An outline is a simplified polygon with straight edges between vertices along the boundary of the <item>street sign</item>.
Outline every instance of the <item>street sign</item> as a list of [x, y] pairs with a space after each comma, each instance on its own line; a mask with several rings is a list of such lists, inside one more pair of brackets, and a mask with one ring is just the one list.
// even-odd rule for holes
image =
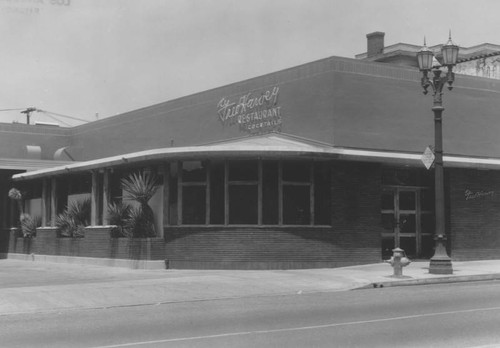
[[435, 157], [434, 153], [430, 146], [428, 146], [425, 150], [421, 157], [421, 160], [427, 169], [430, 169], [434, 163]]

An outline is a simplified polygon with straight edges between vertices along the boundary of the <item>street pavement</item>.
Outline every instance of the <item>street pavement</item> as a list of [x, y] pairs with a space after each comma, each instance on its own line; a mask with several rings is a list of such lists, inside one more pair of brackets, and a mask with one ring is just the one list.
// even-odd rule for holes
[[430, 284], [436, 283], [490, 280], [500, 280], [500, 260], [494, 260], [463, 262], [453, 262], [453, 275], [435, 275], [428, 272], [429, 262], [413, 262], [403, 269], [403, 277], [394, 277], [392, 267], [385, 263], [329, 269], [283, 270], [158, 270], [143, 270], [115, 267], [4, 259], [0, 263], [0, 316], [14, 314], [144, 305], [154, 305], [173, 302], [200, 301], [232, 298], [300, 294], [305, 293], [343, 291], [359, 289]]

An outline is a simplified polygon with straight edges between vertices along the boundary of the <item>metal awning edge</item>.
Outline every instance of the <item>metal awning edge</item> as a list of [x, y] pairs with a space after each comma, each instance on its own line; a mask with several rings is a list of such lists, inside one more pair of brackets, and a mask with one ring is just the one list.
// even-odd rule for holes
[[[309, 145], [305, 147], [275, 146], [265, 146], [253, 148], [241, 147], [236, 145], [229, 148], [224, 146], [195, 146], [155, 149], [81, 162], [62, 165], [13, 175], [13, 180], [17, 181], [41, 178], [66, 174], [114, 167], [124, 165], [152, 161], [179, 159], [199, 159], [228, 157], [247, 158], [269, 158], [276, 157], [280, 158], [311, 157], [370, 162], [377, 162], [413, 166], [424, 166], [421, 160], [421, 154], [415, 153], [371, 150], [338, 148], [334, 147], [313, 147]], [[500, 159], [459, 156], [448, 156], [444, 155], [444, 163], [446, 167], [494, 169], [500, 169]]]
[[0, 170], [18, 170], [33, 171], [45, 169], [74, 163], [76, 162], [48, 160], [32, 159], [6, 158], [0, 158]]

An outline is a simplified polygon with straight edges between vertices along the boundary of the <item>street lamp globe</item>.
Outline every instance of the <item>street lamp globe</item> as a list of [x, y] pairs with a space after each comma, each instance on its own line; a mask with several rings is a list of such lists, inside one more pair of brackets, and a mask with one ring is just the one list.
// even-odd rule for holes
[[442, 46], [443, 65], [448, 66], [452, 66], [456, 65], [458, 58], [459, 46], [453, 43], [452, 39], [451, 38], [451, 32], [449, 38], [449, 39], [446, 43], [446, 44]]
[[427, 71], [433, 68], [433, 61], [434, 55], [432, 51], [426, 46], [425, 39], [424, 40], [424, 45], [421, 49], [417, 54], [417, 58], [420, 71]]

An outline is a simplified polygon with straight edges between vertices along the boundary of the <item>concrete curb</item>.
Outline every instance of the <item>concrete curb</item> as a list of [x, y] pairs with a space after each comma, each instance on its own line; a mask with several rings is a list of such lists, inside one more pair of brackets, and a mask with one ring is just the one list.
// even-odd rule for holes
[[374, 282], [368, 285], [363, 286], [353, 289], [354, 290], [362, 289], [379, 288], [387, 287], [406, 286], [427, 285], [452, 283], [465, 282], [488, 281], [495, 280], [500, 280], [500, 274], [485, 274], [481, 275], [453, 276], [434, 278], [416, 279], [398, 280], [382, 282]]
[[0, 259], [7, 259], [36, 262], [59, 263], [68, 264], [89, 265], [94, 266], [119, 267], [132, 269], [155, 270], [164, 270], [166, 269], [164, 260], [142, 260], [122, 259], [100, 258], [85, 257], [65, 256], [43, 255], [38, 254], [0, 253]]

